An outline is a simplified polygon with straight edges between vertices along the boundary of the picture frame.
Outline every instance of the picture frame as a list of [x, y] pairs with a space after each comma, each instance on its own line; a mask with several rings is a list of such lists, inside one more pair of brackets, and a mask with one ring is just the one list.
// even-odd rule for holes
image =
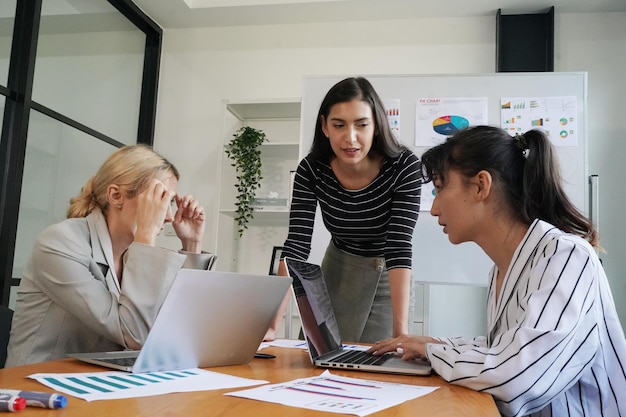
[[278, 269], [282, 252], [283, 247], [281, 246], [274, 246], [272, 252], [269, 271], [269, 275], [277, 275], [278, 273]]

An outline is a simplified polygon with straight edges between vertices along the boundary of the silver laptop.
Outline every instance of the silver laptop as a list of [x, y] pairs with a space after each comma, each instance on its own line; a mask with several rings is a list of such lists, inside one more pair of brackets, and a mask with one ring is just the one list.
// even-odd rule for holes
[[247, 363], [253, 358], [280, 304], [290, 287], [292, 281], [289, 277], [257, 275], [189, 269], [181, 269], [171, 287], [141, 350], [73, 354], [67, 355], [79, 360], [116, 369], [135, 373], [176, 370], [192, 368], [232, 365]]
[[431, 373], [430, 362], [418, 360], [405, 361], [395, 354], [389, 354], [378, 356], [371, 355], [362, 350], [345, 348], [341, 340], [337, 324], [321, 268], [317, 265], [289, 258], [285, 258], [287, 269], [293, 281], [293, 290], [302, 323], [302, 329], [305, 337], [312, 362], [316, 366], [326, 368], [340, 368], [350, 370], [360, 370], [372, 372], [417, 375], [427, 375]]

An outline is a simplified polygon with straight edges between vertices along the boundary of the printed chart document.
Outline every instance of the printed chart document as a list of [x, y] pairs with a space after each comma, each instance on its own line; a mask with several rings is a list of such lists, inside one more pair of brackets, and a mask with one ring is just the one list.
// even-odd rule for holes
[[268, 381], [243, 378], [194, 368], [180, 371], [141, 373], [136, 374], [116, 371], [85, 373], [41, 373], [28, 376], [57, 391], [89, 401], [139, 397], [163, 394], [175, 392], [186, 392], [243, 387], [269, 383]]
[[576, 96], [566, 96], [562, 97], [501, 97], [501, 127], [506, 130], [510, 135], [521, 134], [530, 129], [539, 129], [544, 131], [555, 146], [573, 147], [578, 146], [578, 137], [579, 133], [577, 117], [578, 113], [577, 100]]
[[401, 403], [430, 393], [438, 388], [383, 382], [364, 379], [337, 376], [325, 370], [320, 376], [294, 380], [289, 382], [264, 386], [225, 394], [226, 395], [282, 404], [290, 406], [322, 411], [363, 416], [374, 413]]
[[[262, 342], [260, 345], [258, 351], [267, 347], [276, 347], [289, 348], [308, 349], [308, 345], [306, 341], [302, 340], [294, 339], [277, 339], [270, 342]], [[367, 350], [371, 346], [363, 345], [359, 345], [343, 344], [343, 347], [355, 350]]]

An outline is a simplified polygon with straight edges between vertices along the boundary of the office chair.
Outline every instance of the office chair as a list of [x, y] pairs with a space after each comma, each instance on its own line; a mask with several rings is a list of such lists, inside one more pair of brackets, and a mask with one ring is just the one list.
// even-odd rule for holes
[[7, 347], [9, 339], [13, 315], [13, 310], [6, 306], [0, 304], [0, 368], [4, 368], [5, 363], [7, 354]]

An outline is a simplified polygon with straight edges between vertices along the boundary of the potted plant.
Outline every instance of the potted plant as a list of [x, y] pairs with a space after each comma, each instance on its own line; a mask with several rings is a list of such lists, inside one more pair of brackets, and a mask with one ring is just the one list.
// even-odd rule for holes
[[226, 146], [225, 152], [228, 158], [232, 160], [231, 166], [235, 167], [237, 183], [234, 185], [237, 189], [238, 193], [235, 204], [237, 215], [235, 219], [237, 221], [239, 236], [241, 237], [249, 221], [253, 219], [254, 211], [253, 203], [262, 178], [261, 169], [262, 164], [261, 157], [260, 145], [267, 140], [265, 133], [261, 130], [256, 129], [248, 126], [244, 126], [232, 135], [234, 136]]

